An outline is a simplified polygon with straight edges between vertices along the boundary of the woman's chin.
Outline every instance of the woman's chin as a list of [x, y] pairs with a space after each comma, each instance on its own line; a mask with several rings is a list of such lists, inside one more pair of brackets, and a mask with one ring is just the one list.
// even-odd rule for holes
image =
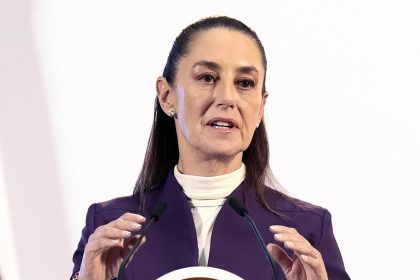
[[209, 158], [216, 158], [225, 159], [227, 160], [232, 159], [236, 157], [240, 154], [242, 154], [242, 150], [238, 149], [238, 147], [232, 147], [226, 146], [228, 147], [220, 146], [215, 146], [213, 145], [207, 149], [201, 150], [204, 154], [208, 155]]

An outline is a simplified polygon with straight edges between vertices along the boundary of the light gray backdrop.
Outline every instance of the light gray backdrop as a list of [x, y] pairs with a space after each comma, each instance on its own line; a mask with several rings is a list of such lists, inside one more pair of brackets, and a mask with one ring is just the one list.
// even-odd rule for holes
[[292, 195], [327, 208], [332, 212], [334, 229], [349, 273], [355, 279], [410, 279], [417, 270], [419, 243], [418, 200], [416, 194], [420, 184], [420, 145], [419, 80], [420, 74], [419, 7], [416, 1], [313, 1], [102, 1], [2, 0], [0, 7], [0, 272], [5, 280], [22, 279], [67, 279], [72, 268], [71, 257], [79, 239], [87, 208], [91, 203], [130, 194], [141, 166], [152, 118], [155, 79], [161, 73], [172, 42], [181, 29], [193, 21], [205, 16], [222, 14], [239, 18], [256, 30], [265, 46], [268, 59], [267, 87], [270, 94], [266, 110], [272, 156], [271, 163], [277, 178]]

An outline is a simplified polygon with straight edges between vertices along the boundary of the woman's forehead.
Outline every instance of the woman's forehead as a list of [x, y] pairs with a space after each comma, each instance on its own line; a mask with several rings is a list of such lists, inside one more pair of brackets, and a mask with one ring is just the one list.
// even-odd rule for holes
[[261, 52], [255, 40], [251, 37], [243, 32], [225, 28], [213, 28], [208, 30], [198, 32], [190, 43], [188, 53], [181, 59], [180, 64], [194, 64], [198, 61], [211, 61], [221, 65], [244, 66], [252, 66], [260, 70], [259, 72], [263, 72], [263, 66]]

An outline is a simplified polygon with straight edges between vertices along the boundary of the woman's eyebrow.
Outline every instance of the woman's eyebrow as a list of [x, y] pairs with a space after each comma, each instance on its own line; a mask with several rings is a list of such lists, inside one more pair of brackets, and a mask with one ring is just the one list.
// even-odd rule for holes
[[191, 68], [192, 69], [196, 67], [197, 66], [203, 66], [213, 70], [220, 70], [221, 68], [221, 66], [215, 62], [202, 60], [195, 63]]
[[235, 70], [238, 72], [249, 74], [253, 72], [258, 74], [259, 72], [257, 68], [253, 66], [241, 66], [243, 67], [239, 67]]
[[[215, 70], [220, 70], [221, 68], [221, 67], [218, 63], [211, 61], [202, 60], [195, 63], [193, 65], [191, 69], [195, 68], [197, 66], [203, 66], [210, 69]], [[236, 72], [244, 73], [249, 74], [253, 72], [258, 74], [259, 72], [257, 68], [253, 66], [242, 66], [236, 68]]]

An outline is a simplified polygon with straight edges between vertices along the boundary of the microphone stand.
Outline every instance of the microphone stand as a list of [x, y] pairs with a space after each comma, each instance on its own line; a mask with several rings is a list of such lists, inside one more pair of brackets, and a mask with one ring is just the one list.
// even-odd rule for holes
[[267, 259], [271, 266], [273, 273], [273, 279], [276, 280], [278, 279], [278, 270], [276, 266], [274, 261], [271, 256], [268, 252], [266, 248], [266, 246], [260, 233], [257, 228], [256, 224], [255, 223], [249, 215], [248, 212], [235, 197], [230, 197], [229, 200], [229, 204], [233, 209], [237, 213], [241, 216], [246, 218], [250, 224], [262, 248]]
[[149, 229], [154, 222], [157, 222], [160, 218], [160, 217], [166, 209], [167, 207], [167, 203], [163, 201], [162, 201], [156, 205], [152, 213], [151, 218], [145, 227], [143, 233], [140, 238], [136, 241], [133, 247], [124, 259], [120, 266], [116, 280], [124, 280], [124, 275], [123, 273], [128, 264], [134, 254], [137, 250], [141, 243], [142, 239], [146, 236]]

